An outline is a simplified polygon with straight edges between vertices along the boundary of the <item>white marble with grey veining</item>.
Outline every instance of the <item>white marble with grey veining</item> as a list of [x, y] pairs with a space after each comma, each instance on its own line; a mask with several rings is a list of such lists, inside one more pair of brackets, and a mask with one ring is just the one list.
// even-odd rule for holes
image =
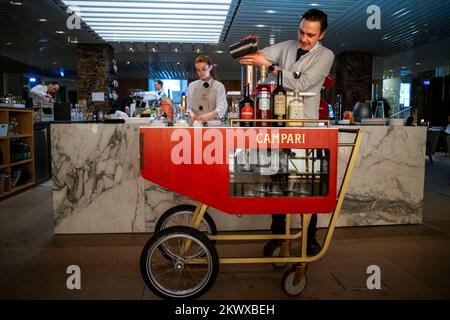
[[[53, 194], [55, 233], [106, 233], [129, 232], [152, 232], [160, 214], [172, 206], [193, 201], [142, 179], [139, 174], [139, 124], [54, 124], [52, 128], [52, 162], [54, 186]], [[422, 210], [425, 163], [425, 147], [426, 131], [423, 127], [363, 126], [364, 136], [359, 156], [349, 186], [338, 223], [339, 226], [401, 224], [421, 223], [422, 219]], [[268, 229], [270, 225], [270, 215], [246, 215], [238, 216], [225, 214], [211, 208], [207, 210], [214, 218], [219, 230], [245, 230]], [[343, 165], [348, 157], [348, 152], [341, 150], [339, 156], [339, 177], [343, 176]], [[330, 216], [320, 214], [319, 219], [319, 226], [324, 226]], [[349, 139], [348, 135], [343, 135], [342, 140]], [[298, 218], [293, 220], [298, 223]]]

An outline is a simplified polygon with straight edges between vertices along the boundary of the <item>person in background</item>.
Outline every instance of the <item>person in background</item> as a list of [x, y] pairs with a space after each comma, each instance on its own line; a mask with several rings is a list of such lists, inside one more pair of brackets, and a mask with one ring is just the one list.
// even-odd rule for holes
[[228, 104], [226, 98], [226, 91], [224, 85], [220, 82], [214, 79], [214, 66], [212, 60], [207, 56], [201, 55], [196, 58], [194, 63], [196, 71], [200, 79], [190, 83], [187, 90], [187, 103], [192, 122], [193, 121], [198, 121], [202, 122], [219, 119], [224, 116], [228, 108]]
[[414, 124], [413, 125], [414, 118], [413, 116], [409, 116], [406, 121], [405, 126], [413, 126]]
[[163, 89], [163, 81], [161, 80], [155, 80], [154, 82], [154, 86], [155, 90], [160, 97], [161, 98], [167, 97]]
[[117, 111], [121, 111], [126, 113], [129, 114], [130, 112], [130, 107], [133, 102], [133, 93], [130, 89], [127, 94], [120, 97], [116, 100], [114, 102], [111, 108], [111, 114], [113, 114]]
[[[325, 47], [319, 42], [324, 38], [328, 24], [327, 20], [327, 16], [323, 11], [316, 9], [310, 9], [303, 14], [300, 23], [298, 33], [298, 40], [290, 40], [279, 43], [242, 57], [240, 61], [241, 64], [263, 65], [267, 66], [269, 71], [275, 75], [279, 70], [283, 70], [283, 86], [288, 90], [294, 91], [297, 87], [302, 92], [314, 92], [316, 96], [304, 98], [304, 117], [307, 119], [319, 119], [320, 91], [325, 79], [329, 74], [334, 60], [334, 53]], [[320, 251], [320, 246], [315, 237], [317, 229], [317, 215], [313, 214], [308, 230], [307, 251], [308, 255], [314, 255]], [[285, 230], [285, 215], [272, 215], [272, 222], [271, 229], [273, 234], [284, 234]], [[263, 252], [265, 256], [270, 256], [272, 251], [281, 245], [281, 240], [271, 240], [266, 245]], [[243, 40], [252, 37], [258, 39], [253, 35], [244, 38]], [[297, 75], [301, 75], [297, 80]]]
[[41, 102], [43, 101], [49, 103], [53, 103], [54, 101], [53, 97], [52, 95], [56, 93], [60, 88], [60, 84], [56, 81], [52, 81], [47, 85], [40, 84], [35, 86], [30, 90], [30, 94], [32, 98], [32, 99], [37, 100]]

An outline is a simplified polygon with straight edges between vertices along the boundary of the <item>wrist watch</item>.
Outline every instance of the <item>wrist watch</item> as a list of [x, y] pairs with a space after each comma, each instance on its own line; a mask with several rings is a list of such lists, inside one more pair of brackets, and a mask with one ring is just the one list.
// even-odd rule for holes
[[268, 71], [271, 73], [274, 71], [276, 66], [278, 66], [278, 64], [273, 63], [268, 67]]

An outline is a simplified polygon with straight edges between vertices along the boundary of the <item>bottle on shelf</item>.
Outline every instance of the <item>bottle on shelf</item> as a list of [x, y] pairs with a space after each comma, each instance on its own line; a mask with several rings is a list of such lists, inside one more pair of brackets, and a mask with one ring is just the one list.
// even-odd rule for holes
[[[282, 84], [282, 71], [280, 70], [277, 74], [277, 85], [273, 91], [272, 95], [274, 119], [282, 120], [286, 120], [287, 94]], [[276, 122], [272, 125], [279, 127], [285, 126], [285, 122]]]
[[190, 125], [189, 124], [185, 116], [185, 114], [187, 106], [187, 98], [184, 93], [181, 98], [181, 103], [179, 109], [178, 117], [175, 119], [174, 126], [179, 127], [187, 127]]
[[[255, 115], [254, 108], [254, 102], [251, 98], [250, 93], [250, 87], [248, 83], [246, 83], [244, 87], [244, 97], [240, 100], [239, 105], [239, 107], [240, 119], [251, 120], [253, 120]], [[240, 122], [240, 126], [245, 127], [250, 127], [254, 126], [254, 122], [252, 121], [247, 121], [243, 122]]]
[[231, 123], [231, 120], [234, 119], [239, 119], [239, 107], [234, 103], [233, 102], [230, 106], [228, 113], [227, 112], [228, 123]]
[[[304, 119], [304, 108], [303, 97], [300, 97], [298, 88], [294, 92], [294, 97], [291, 101], [288, 106], [288, 120]], [[288, 126], [295, 127], [303, 126], [303, 122], [288, 122]]]
[[[270, 85], [266, 83], [267, 69], [265, 65], [260, 66], [260, 71], [261, 77], [256, 88], [255, 104], [256, 114], [256, 119], [272, 119], [271, 91]], [[271, 122], [257, 122], [257, 126], [264, 127], [269, 127]]]

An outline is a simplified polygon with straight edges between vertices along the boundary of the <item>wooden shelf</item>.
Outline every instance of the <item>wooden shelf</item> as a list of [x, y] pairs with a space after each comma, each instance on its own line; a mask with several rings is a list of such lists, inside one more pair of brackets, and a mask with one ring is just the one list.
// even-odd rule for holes
[[2, 198], [12, 194], [14, 192], [9, 191], [7, 192], [3, 192], [5, 193], [0, 194], [0, 198]]
[[[9, 123], [13, 117], [18, 122], [21, 134], [4, 137], [0, 137], [0, 149], [3, 154], [4, 164], [0, 165], [2, 172], [10, 174], [13, 169], [23, 165], [24, 170], [29, 174], [29, 178], [26, 183], [15, 187], [16, 188], [11, 188], [11, 177], [6, 178], [6, 188], [7, 192], [0, 194], [0, 199], [3, 199], [27, 188], [34, 186], [35, 182], [34, 153], [33, 114], [31, 109], [22, 109], [0, 108], [0, 123]], [[10, 154], [10, 141], [14, 139], [26, 139], [22, 142], [26, 142], [29, 146], [31, 151], [31, 159], [28, 159], [11, 163], [7, 161], [11, 161]]]
[[20, 190], [30, 187], [34, 185], [34, 182], [30, 182], [32, 181], [28, 182], [24, 184], [17, 186], [11, 189], [11, 193], [13, 193]]
[[11, 167], [20, 165], [32, 162], [34, 160], [32, 159], [25, 159], [27, 160], [17, 161], [19, 162], [14, 162], [10, 164]]
[[25, 138], [29, 137], [33, 137], [33, 134], [18, 134], [20, 135], [15, 135], [7, 137], [10, 139]]

